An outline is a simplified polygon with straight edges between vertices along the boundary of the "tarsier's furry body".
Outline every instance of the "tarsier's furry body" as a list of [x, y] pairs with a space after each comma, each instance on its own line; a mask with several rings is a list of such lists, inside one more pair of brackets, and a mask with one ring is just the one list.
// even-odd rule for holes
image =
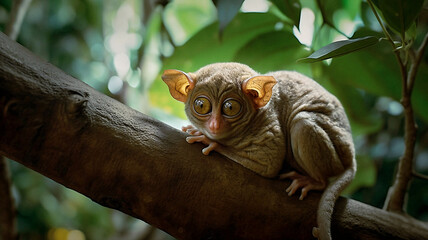
[[[265, 177], [278, 177], [293, 179], [292, 184], [285, 190], [291, 195], [301, 188], [300, 200], [304, 198], [310, 190], [325, 190], [318, 210], [318, 228], [314, 228], [314, 235], [321, 239], [331, 239], [330, 224], [335, 201], [345, 186], [353, 179], [356, 169], [353, 143], [349, 123], [343, 108], [339, 101], [316, 82], [296, 72], [280, 71], [261, 75], [245, 65], [237, 63], [216, 63], [204, 67], [194, 73], [186, 73], [176, 70], [166, 70], [162, 78], [168, 85], [171, 95], [176, 99], [185, 103], [185, 111], [192, 125], [182, 129], [192, 135], [186, 139], [189, 143], [202, 142], [208, 146], [202, 151], [205, 155], [214, 150]], [[285, 164], [295, 170], [279, 175]], [[337, 178], [327, 185], [330, 177]]]

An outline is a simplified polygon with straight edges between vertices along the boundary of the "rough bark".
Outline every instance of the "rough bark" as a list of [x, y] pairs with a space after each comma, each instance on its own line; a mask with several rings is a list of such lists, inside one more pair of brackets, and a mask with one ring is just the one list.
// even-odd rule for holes
[[[202, 145], [196, 144], [190, 145], [185, 142], [185, 134], [138, 112], [96, 91], [82, 82], [67, 75], [57, 68], [38, 58], [0, 33], [0, 153], [80, 193], [105, 206], [116, 209], [145, 221], [180, 239], [312, 239], [311, 230], [314, 225], [320, 193], [312, 192], [306, 200], [300, 201], [295, 197], [288, 197], [285, 191], [288, 182], [263, 178], [216, 153], [206, 156], [201, 154]], [[340, 239], [428, 239], [428, 228], [426, 224], [355, 201], [342, 198], [338, 201], [333, 217], [333, 238]]]

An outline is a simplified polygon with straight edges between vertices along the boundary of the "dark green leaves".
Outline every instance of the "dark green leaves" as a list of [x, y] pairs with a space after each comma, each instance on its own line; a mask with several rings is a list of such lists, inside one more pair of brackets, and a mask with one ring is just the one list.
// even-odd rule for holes
[[241, 6], [244, 0], [213, 0], [214, 3], [217, 9], [217, 13], [219, 22], [219, 30], [221, 34], [223, 31], [236, 15], [240, 9]]
[[327, 59], [344, 55], [373, 45], [379, 42], [378, 38], [371, 36], [361, 38], [345, 40], [334, 42], [314, 52], [314, 53], [307, 57], [299, 60], [301, 62], [310, 63], [319, 61]]
[[300, 18], [301, 9], [301, 5], [299, 0], [271, 0], [271, 2], [275, 4], [282, 13], [292, 20], [294, 25], [298, 28], [299, 28]]
[[409, 28], [413, 23], [421, 10], [423, 6], [424, 0], [376, 0], [375, 3], [381, 11], [385, 20], [391, 28], [397, 31], [403, 36], [404, 34]]

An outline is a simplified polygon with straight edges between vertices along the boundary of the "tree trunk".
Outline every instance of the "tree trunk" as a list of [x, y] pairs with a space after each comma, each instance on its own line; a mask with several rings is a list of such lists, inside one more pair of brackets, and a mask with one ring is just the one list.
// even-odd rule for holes
[[[143, 220], [180, 239], [312, 239], [311, 230], [315, 224], [316, 210], [321, 193], [313, 192], [303, 201], [299, 201], [297, 196], [289, 197], [285, 191], [289, 182], [263, 178], [216, 153], [205, 156], [201, 153], [202, 145], [198, 144], [188, 145], [185, 140], [186, 134], [138, 112], [96, 91], [84, 83], [67, 75], [57, 68], [37, 57], [4, 35], [0, 33], [0, 153], [78, 192], [107, 207], [113, 208]], [[403, 216], [381, 210], [356, 201], [340, 198], [333, 214], [333, 237], [339, 239], [428, 239], [428, 228], [426, 224]]]

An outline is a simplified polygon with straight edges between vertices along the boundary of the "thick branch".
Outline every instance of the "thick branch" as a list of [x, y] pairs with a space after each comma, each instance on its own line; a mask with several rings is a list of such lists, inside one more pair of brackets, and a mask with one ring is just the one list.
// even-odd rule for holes
[[[311, 193], [307, 199], [300, 201], [295, 197], [288, 197], [285, 188], [288, 183], [277, 180], [265, 179], [218, 154], [207, 156], [201, 154], [202, 145], [189, 145], [184, 141], [185, 134], [125, 106], [67, 75], [55, 67], [41, 60], [0, 33], [0, 153], [33, 169], [60, 183], [85, 195], [105, 206], [117, 209], [160, 228], [180, 239], [311, 239], [320, 193]], [[333, 237], [341, 239], [428, 239], [428, 227], [423, 223], [351, 200], [340, 198], [333, 217]]]

